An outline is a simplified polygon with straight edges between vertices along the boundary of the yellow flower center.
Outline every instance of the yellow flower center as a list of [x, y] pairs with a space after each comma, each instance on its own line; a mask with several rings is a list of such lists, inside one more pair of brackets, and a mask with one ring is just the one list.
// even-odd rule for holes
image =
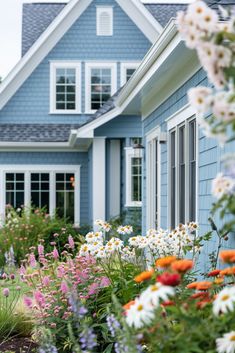
[[235, 339], [235, 335], [233, 335], [232, 337], [231, 335], [230, 341], [233, 341], [234, 343]]
[[142, 311], [143, 309], [143, 305], [141, 303], [139, 306], [138, 304], [137, 311]]
[[160, 289], [159, 288], [157, 285], [153, 285], [151, 288], [151, 291], [154, 292]]
[[199, 6], [196, 10], [197, 13], [202, 13], [203, 9], [200, 7]]
[[229, 295], [225, 295], [224, 296], [223, 295], [221, 299], [222, 301], [226, 301], [231, 297]]
[[211, 17], [210, 16], [206, 16], [205, 19], [206, 22], [210, 22], [211, 21]]

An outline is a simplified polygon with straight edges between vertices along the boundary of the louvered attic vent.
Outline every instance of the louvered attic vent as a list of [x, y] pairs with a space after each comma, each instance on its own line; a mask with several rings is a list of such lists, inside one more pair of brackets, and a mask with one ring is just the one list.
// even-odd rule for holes
[[100, 36], [112, 36], [113, 34], [113, 8], [111, 7], [97, 7], [97, 35]]

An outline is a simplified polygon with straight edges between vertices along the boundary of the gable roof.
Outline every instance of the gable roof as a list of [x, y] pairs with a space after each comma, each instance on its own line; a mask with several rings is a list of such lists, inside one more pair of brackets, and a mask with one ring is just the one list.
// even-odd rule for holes
[[[25, 54], [40, 36], [48, 27], [50, 24], [58, 15], [66, 5], [68, 3], [45, 3], [39, 2], [37, 3], [24, 3], [23, 6], [22, 36], [22, 56]], [[144, 6], [158, 22], [163, 28], [166, 25], [172, 17], [175, 17], [177, 12], [181, 10], [185, 10], [188, 4], [178, 4], [174, 3], [162, 4], [161, 3], [155, 4], [150, 4], [146, 3]]]
[[23, 56], [30, 48], [40, 36], [44, 32], [65, 6], [67, 3], [23, 3], [22, 28], [22, 46], [21, 51]]
[[178, 11], [183, 11], [187, 8], [188, 4], [173, 4], [169, 3], [167, 4], [159, 3], [157, 4], [145, 4], [145, 6], [149, 11], [161, 25], [163, 27], [165, 27], [170, 20], [172, 18], [176, 17]]
[[[30, 75], [39, 64], [53, 48], [68, 30], [87, 8], [92, 2], [92, 0], [71, 0], [61, 11], [49, 26], [40, 36], [24, 56], [13, 69], [0, 86], [0, 109], [4, 108], [3, 107]], [[162, 29], [161, 25], [160, 25], [139, 0], [115, 0], [119, 5], [152, 43], [157, 39]]]

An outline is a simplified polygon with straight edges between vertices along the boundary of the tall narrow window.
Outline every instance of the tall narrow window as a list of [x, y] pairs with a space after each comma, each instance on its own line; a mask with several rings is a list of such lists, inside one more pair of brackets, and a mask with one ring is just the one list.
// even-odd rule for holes
[[132, 159], [131, 157], [131, 166], [132, 172], [131, 176], [132, 180], [131, 179], [132, 189], [131, 198], [131, 202], [141, 202], [142, 200], [142, 158], [137, 158], [133, 157]]
[[100, 36], [112, 36], [113, 34], [113, 8], [111, 7], [97, 7], [97, 35]]
[[170, 204], [171, 210], [171, 219], [170, 224], [171, 228], [174, 228], [176, 224], [175, 213], [176, 215], [176, 133], [174, 130], [171, 134], [170, 139], [171, 158], [170, 162], [171, 174], [170, 184], [171, 183], [170, 187], [170, 191], [171, 205]]
[[63, 218], [68, 219], [72, 222], [74, 222], [74, 197], [75, 179], [75, 175], [71, 173], [57, 173], [56, 176], [56, 207], [59, 217]]
[[185, 173], [185, 127], [184, 125], [179, 128], [179, 206], [178, 204], [179, 210], [179, 222], [181, 223], [185, 223]]
[[23, 204], [24, 206], [24, 189], [25, 185], [24, 180], [24, 173], [6, 173], [6, 204], [10, 204], [11, 206], [15, 208], [20, 208]]
[[159, 182], [158, 177], [158, 170], [159, 166], [158, 151], [159, 147], [158, 142], [157, 140], [154, 141], [155, 151], [155, 166], [154, 170], [155, 190], [154, 195], [155, 193], [154, 202], [154, 206], [155, 220], [154, 224], [156, 229], [159, 225], [158, 224], [159, 219], [158, 214], [159, 210], [158, 209], [159, 191], [158, 182]]
[[40, 208], [45, 208], [48, 213], [49, 211], [49, 200], [50, 190], [49, 173], [31, 173], [31, 200], [32, 206]]
[[195, 221], [196, 217], [196, 120], [194, 119], [189, 122], [189, 221]]

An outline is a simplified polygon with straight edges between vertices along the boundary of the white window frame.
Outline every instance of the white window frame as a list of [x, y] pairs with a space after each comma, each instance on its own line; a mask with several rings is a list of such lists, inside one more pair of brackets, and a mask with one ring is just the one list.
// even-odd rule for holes
[[[113, 36], [113, 7], [111, 6], [97, 6], [96, 11], [96, 35], [99, 36], [104, 36], [106, 37]], [[101, 27], [99, 26], [101, 25], [100, 20], [100, 16], [103, 11], [109, 12], [107, 13], [109, 14], [111, 23], [110, 24], [110, 30], [109, 32], [105, 34], [100, 31]]]
[[140, 62], [124, 62], [122, 63], [121, 64], [121, 86], [123, 86], [127, 81], [126, 74], [127, 76], [127, 70], [130, 69], [134, 69], [136, 70], [140, 64]]
[[[50, 62], [50, 114], [81, 114], [81, 90], [82, 92], [81, 85], [81, 62], [75, 61], [71, 62], [63, 61], [57, 61], [55, 62]], [[60, 109], [56, 109], [56, 69], [63, 69], [65, 68], [76, 69], [76, 88], [75, 93], [76, 99], [75, 104], [76, 108], [73, 110]]]
[[93, 114], [97, 111], [91, 109], [91, 83], [90, 85], [91, 79], [91, 70], [94, 69], [111, 69], [111, 96], [115, 94], [117, 90], [117, 63], [115, 62], [90, 62], [85, 64], [85, 79], [86, 85], [85, 83], [86, 89], [86, 96], [85, 94], [86, 100], [86, 105], [85, 103], [86, 109], [86, 114]]
[[[126, 200], [125, 207], [142, 207], [142, 201], [132, 201], [131, 197], [132, 187], [132, 179], [131, 166], [132, 168], [131, 160], [132, 158], [136, 158], [135, 151], [136, 150], [132, 147], [127, 147], [125, 148], [126, 166]], [[143, 175], [143, 152], [141, 149], [140, 153], [140, 157], [142, 160], [142, 177]], [[143, 189], [142, 191], [142, 200], [143, 198]]]
[[175, 144], [177, 148], [175, 150], [176, 179], [176, 196], [175, 205], [176, 203], [175, 212], [175, 222], [177, 227], [179, 220], [179, 187], [179, 131], [180, 127], [185, 126], [185, 187], [185, 222], [188, 222], [189, 218], [189, 199], [188, 195], [189, 185], [189, 163], [188, 144], [187, 144], [189, 136], [189, 123], [195, 119], [196, 123], [196, 140], [195, 144], [196, 148], [195, 154], [196, 152], [196, 196], [195, 194], [196, 201], [195, 210], [196, 216], [194, 221], [197, 222], [198, 220], [198, 170], [199, 152], [198, 129], [197, 116], [195, 111], [190, 105], [186, 105], [181, 109], [167, 119], [167, 129], [169, 138], [168, 151], [168, 191], [168, 227], [171, 228], [171, 198], [171, 164], [170, 166], [171, 157], [170, 134], [175, 130]]
[[[157, 229], [160, 229], [161, 225], [161, 142], [165, 137], [161, 131], [160, 125], [151, 130], [146, 136], [146, 199], [146, 223], [147, 229], [156, 228], [156, 222], [157, 220]], [[157, 206], [158, 214], [156, 219], [156, 207], [155, 203], [156, 193], [156, 177], [158, 182], [158, 195]], [[156, 174], [156, 170], [155, 166], [156, 160], [157, 156], [158, 165], [157, 176]], [[158, 154], [156, 157], [156, 143], [158, 146]]]
[[6, 195], [6, 173], [24, 173], [25, 177], [24, 184], [25, 182], [24, 193], [24, 207], [30, 207], [31, 203], [31, 173], [49, 173], [50, 186], [49, 191], [50, 192], [49, 201], [50, 208], [49, 212], [52, 217], [55, 213], [56, 207], [56, 173], [74, 173], [75, 177], [74, 200], [74, 224], [77, 228], [80, 223], [80, 190], [81, 186], [80, 173], [80, 166], [66, 165], [18, 165], [20, 166], [1, 165], [0, 170], [0, 214], [1, 224], [3, 224], [5, 217]]

